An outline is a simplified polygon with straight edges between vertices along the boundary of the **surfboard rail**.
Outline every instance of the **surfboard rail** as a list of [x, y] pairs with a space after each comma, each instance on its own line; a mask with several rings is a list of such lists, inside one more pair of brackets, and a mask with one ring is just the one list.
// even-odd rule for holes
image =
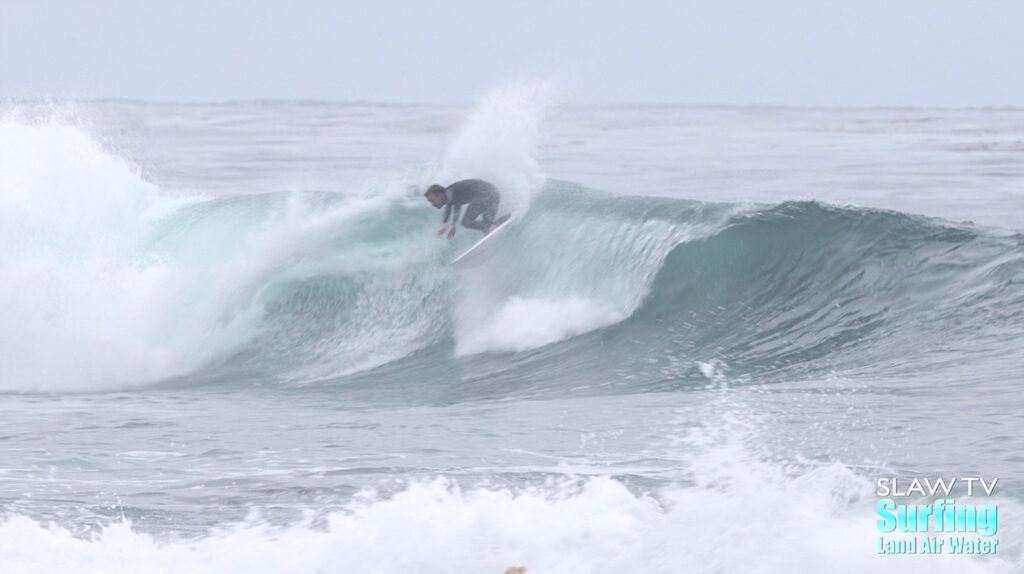
[[493, 231], [482, 238], [458, 256], [451, 262], [452, 266], [461, 269], [466, 269], [474, 267], [480, 264], [487, 259], [497, 244], [494, 238], [501, 235], [505, 231], [510, 228], [510, 224], [515, 218], [510, 215]]

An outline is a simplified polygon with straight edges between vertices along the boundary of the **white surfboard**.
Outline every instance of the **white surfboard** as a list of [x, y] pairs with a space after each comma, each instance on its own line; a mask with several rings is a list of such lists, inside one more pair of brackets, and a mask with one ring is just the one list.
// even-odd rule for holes
[[512, 226], [509, 225], [515, 218], [509, 215], [508, 219], [499, 226], [492, 232], [484, 237], [452, 261], [453, 266], [460, 269], [467, 269], [478, 266], [491, 256], [500, 241], [494, 238], [502, 236], [504, 232]]

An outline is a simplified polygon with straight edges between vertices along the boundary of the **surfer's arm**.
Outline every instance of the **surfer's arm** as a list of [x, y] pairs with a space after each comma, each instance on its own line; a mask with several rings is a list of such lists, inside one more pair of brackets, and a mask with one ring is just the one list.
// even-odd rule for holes
[[452, 207], [453, 214], [452, 219], [450, 230], [448, 231], [447, 238], [452, 239], [456, 233], [457, 225], [459, 218], [461, 205], [455, 203]]
[[448, 227], [448, 221], [451, 215], [452, 209], [452, 204], [448, 203], [445, 207], [444, 215], [443, 219], [443, 223], [436, 233], [436, 237], [441, 237], [444, 233]]

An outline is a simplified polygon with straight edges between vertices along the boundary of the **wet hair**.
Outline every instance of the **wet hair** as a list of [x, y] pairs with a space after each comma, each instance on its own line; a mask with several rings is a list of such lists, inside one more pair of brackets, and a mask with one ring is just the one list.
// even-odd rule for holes
[[424, 194], [425, 197], [434, 194], [438, 194], [443, 195], [446, 189], [446, 187], [436, 184], [430, 186]]

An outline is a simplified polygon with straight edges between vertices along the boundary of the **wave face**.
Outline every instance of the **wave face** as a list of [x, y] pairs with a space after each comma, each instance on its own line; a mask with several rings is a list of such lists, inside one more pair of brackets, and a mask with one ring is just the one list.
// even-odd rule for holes
[[419, 187], [397, 183], [343, 193], [281, 193], [211, 199], [169, 199], [79, 131], [64, 127], [29, 128], [5, 124], [3, 142], [19, 141], [19, 155], [5, 152], [0, 266], [6, 279], [2, 288], [4, 390], [85, 390], [146, 384], [176, 378], [237, 378], [238, 374], [298, 382], [329, 380], [395, 363], [406, 374], [459, 361], [492, 378], [514, 363], [520, 383], [533, 379], [556, 389], [560, 373], [584, 374], [597, 383], [641, 378], [646, 389], [708, 380], [728, 371], [730, 379], [859, 370], [894, 372], [955, 363], [958, 351], [1003, 356], [1024, 313], [1022, 238], [900, 213], [794, 202], [759, 207], [606, 194], [551, 180], [531, 200], [529, 209], [489, 263], [466, 273], [455, 273], [446, 263], [478, 237], [464, 229], [453, 243], [433, 240], [437, 214], [421, 200]]
[[890, 374], [913, 373], [955, 361], [959, 352], [998, 356], [1012, 343], [1023, 311], [1021, 238], [989, 236], [978, 230], [893, 212], [832, 207], [811, 202], [745, 207], [664, 199], [615, 197], [552, 181], [534, 200], [534, 206], [486, 265], [465, 273], [452, 272], [446, 262], [478, 237], [466, 233], [454, 246], [433, 240], [434, 214], [416, 204], [416, 193], [370, 208], [352, 208], [354, 201], [325, 194], [303, 197], [267, 196], [189, 207], [163, 222], [170, 229], [191, 228], [187, 234], [170, 233], [150, 249], [193, 253], [190, 236], [208, 222], [211, 229], [222, 229], [221, 218], [237, 218], [236, 210], [267, 213], [254, 240], [227, 261], [235, 311], [218, 295], [216, 312], [245, 316], [249, 337], [225, 357], [226, 363], [305, 382], [334, 378], [405, 359], [400, 370], [411, 377], [422, 367], [454, 360], [473, 362], [471, 370], [491, 379], [515, 361], [517, 374], [557, 390], [561, 380], [642, 378], [647, 389], [700, 382], [728, 373], [731, 380], [769, 380], [864, 370]]
[[747, 374], [767, 375], [774, 372], [838, 370], [913, 371], [944, 362], [962, 351], [999, 352], [1015, 338], [1013, 325], [1020, 322], [1023, 301], [1021, 236], [992, 237], [979, 230], [894, 212], [834, 207], [812, 202], [789, 202], [734, 216], [722, 231], [704, 240], [680, 243], [665, 260], [643, 307], [631, 319], [630, 331], [673, 341], [669, 345], [675, 354], [724, 360]]

